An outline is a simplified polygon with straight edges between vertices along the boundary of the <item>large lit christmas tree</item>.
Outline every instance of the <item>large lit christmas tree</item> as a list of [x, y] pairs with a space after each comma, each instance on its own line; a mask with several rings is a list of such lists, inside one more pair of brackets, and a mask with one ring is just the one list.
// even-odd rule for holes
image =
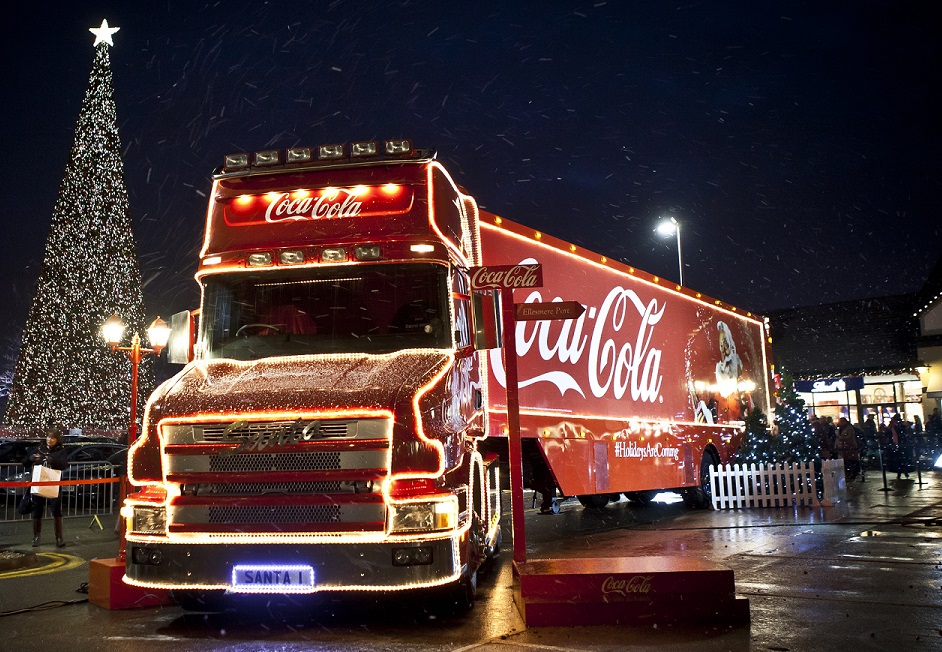
[[[109, 51], [115, 29], [103, 21], [101, 27], [89, 30], [96, 36], [94, 62], [75, 132], [75, 139], [55, 206], [39, 279], [23, 335], [5, 418], [6, 424], [33, 429], [59, 424], [69, 427], [119, 429], [128, 426], [130, 393], [130, 361], [123, 355], [112, 353], [100, 337], [100, 325], [112, 314], [120, 315], [130, 333], [143, 333], [144, 319], [141, 275], [132, 232], [117, 123]], [[154, 386], [152, 363], [141, 364], [139, 400], [142, 404]]]

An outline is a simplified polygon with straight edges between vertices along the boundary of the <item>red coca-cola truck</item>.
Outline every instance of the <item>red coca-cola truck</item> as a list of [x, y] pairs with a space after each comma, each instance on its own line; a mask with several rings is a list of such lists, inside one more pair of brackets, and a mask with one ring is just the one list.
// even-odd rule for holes
[[637, 498], [657, 489], [681, 489], [692, 505], [706, 505], [706, 465], [726, 461], [739, 444], [744, 409], [770, 407], [766, 331], [763, 319], [483, 211], [454, 181], [432, 152], [415, 148], [405, 139], [231, 155], [214, 177], [197, 277], [201, 290], [201, 308], [173, 316], [170, 358], [186, 365], [149, 397], [141, 437], [130, 447], [128, 477], [136, 489], [124, 503], [127, 547], [126, 583], [173, 590], [184, 607], [205, 608], [225, 594], [396, 590], [448, 586], [461, 605], [473, 601], [478, 568], [501, 548], [498, 458], [506, 453], [506, 397], [497, 303], [492, 295], [470, 290], [471, 268], [540, 262], [544, 286], [517, 293], [516, 302], [578, 301], [588, 308], [578, 320], [519, 322], [512, 336], [519, 357], [521, 425], [526, 483], [552, 495], [576, 496], [596, 508], [621, 491]]

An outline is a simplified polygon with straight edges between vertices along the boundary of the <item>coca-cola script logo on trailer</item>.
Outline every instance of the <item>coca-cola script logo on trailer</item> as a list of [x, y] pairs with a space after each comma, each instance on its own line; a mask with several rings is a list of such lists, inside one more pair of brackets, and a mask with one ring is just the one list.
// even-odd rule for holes
[[[655, 343], [654, 333], [665, 312], [665, 305], [652, 298], [645, 301], [633, 290], [617, 286], [609, 291], [600, 306], [589, 305], [588, 310], [577, 319], [563, 322], [542, 321], [517, 323], [515, 337], [517, 356], [523, 358], [532, 352], [548, 364], [545, 372], [519, 381], [520, 388], [543, 382], [553, 383], [562, 395], [571, 389], [584, 398], [590, 394], [598, 399], [606, 396], [619, 400], [627, 396], [633, 401], [654, 403], [659, 400], [663, 378], [660, 368], [663, 351]], [[506, 378], [500, 351], [492, 350], [490, 355], [491, 367], [498, 383], [506, 388]], [[528, 303], [545, 301], [540, 292], [534, 291], [525, 299]]]
[[538, 264], [521, 264], [517, 265], [472, 267], [470, 271], [471, 289], [480, 290], [507, 289], [527, 289], [542, 287], [542, 266]]
[[274, 197], [270, 202], [265, 215], [265, 220], [271, 223], [285, 221], [311, 220], [358, 217], [361, 212], [362, 202], [357, 200], [357, 195], [353, 189], [337, 188], [330, 191], [323, 191], [318, 195], [292, 198], [289, 193], [282, 193]]

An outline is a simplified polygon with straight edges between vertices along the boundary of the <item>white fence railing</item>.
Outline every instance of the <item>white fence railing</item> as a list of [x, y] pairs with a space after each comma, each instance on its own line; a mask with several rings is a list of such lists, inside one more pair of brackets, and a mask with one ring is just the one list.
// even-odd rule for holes
[[[107, 462], [78, 462], [72, 464], [64, 471], [60, 487], [61, 507], [63, 516], [87, 516], [111, 514], [115, 507], [119, 491], [115, 467]], [[24, 493], [29, 491], [30, 486], [21, 475], [24, 471], [24, 465], [3, 463], [0, 466], [0, 521], [12, 521], [32, 518], [28, 514], [24, 515], [18, 514], [17, 507]], [[47, 505], [46, 516], [50, 516]]]
[[710, 466], [710, 480], [712, 488], [712, 500], [714, 509], [731, 509], [757, 507], [830, 506], [846, 500], [846, 488], [843, 459], [795, 464], [767, 465], [763, 464]]

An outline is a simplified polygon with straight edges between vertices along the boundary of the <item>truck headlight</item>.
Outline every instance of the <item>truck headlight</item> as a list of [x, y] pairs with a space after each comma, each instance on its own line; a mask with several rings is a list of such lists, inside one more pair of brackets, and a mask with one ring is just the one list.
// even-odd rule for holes
[[135, 505], [131, 507], [131, 512], [129, 520], [129, 530], [134, 533], [139, 534], [164, 534], [166, 531], [166, 508], [160, 507]]
[[409, 502], [392, 504], [389, 509], [390, 517], [390, 533], [419, 532], [425, 532], [455, 529], [458, 518], [457, 500], [453, 499], [442, 501]]

